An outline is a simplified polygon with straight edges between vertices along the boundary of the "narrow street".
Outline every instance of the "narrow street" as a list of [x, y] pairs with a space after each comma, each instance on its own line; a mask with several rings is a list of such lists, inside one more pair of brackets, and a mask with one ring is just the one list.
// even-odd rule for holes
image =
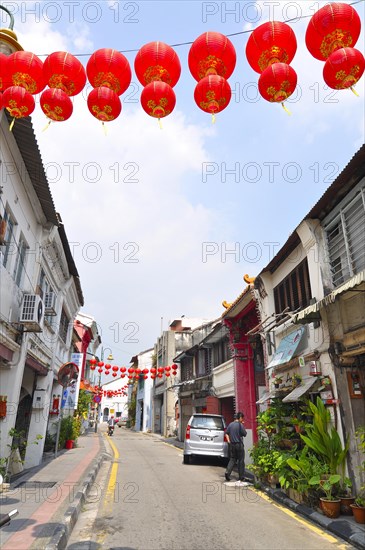
[[116, 428], [113, 438], [107, 438], [106, 445], [114, 459], [106, 460], [97, 477], [93, 488], [74, 528], [67, 547], [69, 550], [98, 549], [153, 550], [157, 549], [196, 550], [209, 548], [214, 550], [235, 549], [299, 549], [321, 550], [352, 547], [319, 529], [285, 509], [260, 496], [256, 491], [245, 487], [236, 487], [232, 481], [226, 485], [224, 481], [224, 468], [217, 462], [200, 459], [187, 466], [182, 464], [182, 451], [165, 443], [158, 437]]

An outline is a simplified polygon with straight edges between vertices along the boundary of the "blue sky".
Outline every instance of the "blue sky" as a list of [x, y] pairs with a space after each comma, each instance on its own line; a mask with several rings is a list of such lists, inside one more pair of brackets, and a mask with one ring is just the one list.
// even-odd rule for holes
[[[182, 65], [181, 79], [175, 88], [177, 103], [174, 112], [162, 121], [162, 128], [142, 110], [138, 100], [141, 90], [133, 69], [135, 52], [125, 53], [132, 67], [132, 85], [122, 97], [123, 109], [118, 120], [109, 124], [106, 137], [99, 123], [88, 112], [85, 99], [91, 87], [75, 98], [73, 115], [66, 123], [53, 123], [44, 133], [45, 117], [37, 106], [33, 121], [57, 210], [61, 213], [69, 240], [72, 244], [85, 298], [84, 312], [94, 316], [100, 328], [104, 345], [109, 347], [120, 364], [127, 363], [134, 354], [153, 346], [162, 326], [166, 329], [170, 320], [183, 314], [188, 317], [217, 318], [222, 312], [221, 300], [233, 301], [244, 288], [243, 274], [256, 275], [271, 259], [273, 250], [277, 251], [364, 141], [364, 78], [356, 85], [360, 98], [348, 91], [335, 92], [326, 88], [322, 77], [323, 63], [313, 58], [306, 49], [304, 38], [309, 18], [290, 23], [297, 37], [298, 49], [292, 64], [298, 75], [298, 92], [287, 103], [291, 117], [278, 105], [268, 104], [257, 92], [258, 74], [251, 69], [244, 54], [249, 33], [231, 36], [237, 54], [237, 66], [229, 81], [234, 93], [230, 105], [212, 123], [211, 117], [196, 106], [193, 96], [196, 83], [189, 71], [187, 61], [190, 44], [175, 47]], [[23, 48], [39, 55], [61, 50], [79, 55], [85, 65], [89, 54], [102, 47], [111, 47], [121, 51], [136, 50], [149, 41], [158, 40], [172, 45], [191, 42], [205, 31], [217, 31], [227, 35], [251, 30], [271, 18], [280, 21], [300, 15], [312, 15], [325, 2], [201, 2], [195, 1], [85, 2], [63, 2], [2, 2], [14, 11], [16, 32]], [[354, 5], [364, 27], [364, 4]], [[364, 52], [364, 29], [355, 47]], [[228, 254], [228, 250], [239, 250], [239, 254]]]

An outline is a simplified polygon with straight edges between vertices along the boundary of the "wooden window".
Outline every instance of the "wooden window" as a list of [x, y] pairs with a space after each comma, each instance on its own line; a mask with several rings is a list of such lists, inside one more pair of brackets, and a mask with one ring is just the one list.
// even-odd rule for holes
[[291, 312], [308, 306], [312, 297], [311, 292], [308, 268], [307, 257], [296, 268], [289, 273], [289, 275], [274, 288], [275, 312], [278, 314], [284, 311], [288, 307]]

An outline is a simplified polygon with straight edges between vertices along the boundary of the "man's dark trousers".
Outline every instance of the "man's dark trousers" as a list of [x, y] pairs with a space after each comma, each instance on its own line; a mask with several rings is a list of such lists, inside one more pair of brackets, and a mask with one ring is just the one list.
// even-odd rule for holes
[[230, 443], [229, 446], [230, 455], [230, 459], [227, 468], [226, 473], [229, 477], [231, 475], [233, 468], [237, 461], [238, 468], [239, 480], [244, 481], [245, 463], [245, 454], [244, 447], [243, 443]]

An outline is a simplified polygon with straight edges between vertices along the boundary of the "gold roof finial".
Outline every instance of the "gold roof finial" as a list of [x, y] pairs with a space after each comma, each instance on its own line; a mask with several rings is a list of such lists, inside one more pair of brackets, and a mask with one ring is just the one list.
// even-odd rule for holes
[[226, 302], [228, 301], [223, 301], [222, 304], [225, 309], [227, 309], [233, 304], [231, 303]]
[[247, 275], [246, 273], [243, 277], [244, 281], [248, 284], [253, 284], [255, 280], [255, 277], [249, 277], [248, 273]]
[[4, 55], [9, 55], [14, 52], [23, 50], [22, 46], [17, 42], [17, 36], [13, 30], [14, 22], [14, 18], [11, 12], [4, 6], [0, 5], [0, 9], [6, 12], [10, 16], [10, 21], [9, 28], [6, 29], [0, 28], [0, 52], [6, 54]]

